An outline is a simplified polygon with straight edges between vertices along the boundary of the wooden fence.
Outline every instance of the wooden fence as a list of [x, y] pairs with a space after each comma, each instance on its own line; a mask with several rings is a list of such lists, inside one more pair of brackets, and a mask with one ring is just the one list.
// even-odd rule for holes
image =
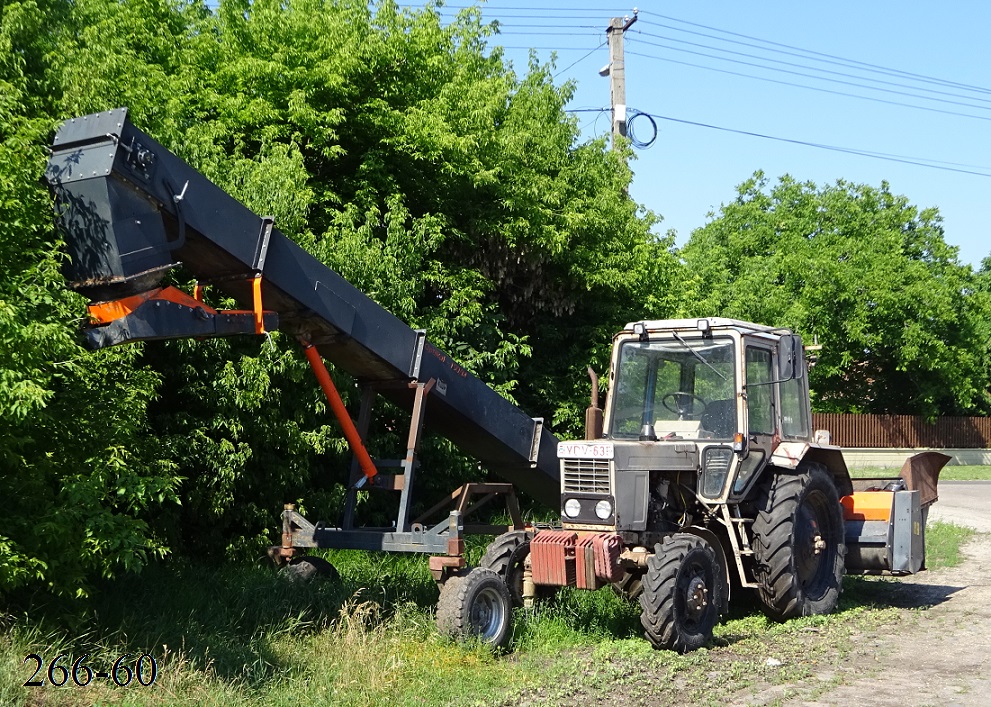
[[943, 417], [930, 424], [923, 417], [903, 415], [846, 414], [813, 413], [813, 428], [829, 430], [832, 436], [832, 443], [844, 447], [877, 448], [952, 448], [985, 449], [991, 448], [991, 417]]

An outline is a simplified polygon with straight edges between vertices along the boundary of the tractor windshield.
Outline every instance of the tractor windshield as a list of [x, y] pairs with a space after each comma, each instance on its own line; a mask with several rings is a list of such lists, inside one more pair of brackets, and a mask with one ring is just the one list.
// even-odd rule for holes
[[734, 344], [731, 338], [674, 338], [644, 342], [630, 341], [622, 345], [612, 391], [613, 405], [609, 432], [612, 438], [637, 439], [651, 431], [657, 439], [718, 440], [731, 439], [738, 428], [736, 414]]

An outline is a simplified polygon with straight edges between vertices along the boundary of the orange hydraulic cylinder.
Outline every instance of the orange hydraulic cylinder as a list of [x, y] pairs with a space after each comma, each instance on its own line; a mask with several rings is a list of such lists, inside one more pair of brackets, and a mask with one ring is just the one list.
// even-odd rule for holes
[[378, 473], [373, 461], [368, 453], [358, 432], [345, 406], [317, 349], [309, 342], [301, 341], [304, 351], [314, 373], [330, 404], [331, 408], [342, 427], [346, 438], [353, 452], [356, 456], [364, 477], [359, 486], [366, 481], [370, 482]]

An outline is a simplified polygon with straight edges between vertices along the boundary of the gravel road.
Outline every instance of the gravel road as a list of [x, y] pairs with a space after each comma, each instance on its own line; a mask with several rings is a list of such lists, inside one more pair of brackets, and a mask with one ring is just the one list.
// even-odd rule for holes
[[938, 484], [939, 501], [930, 509], [930, 519], [946, 521], [976, 529], [982, 532], [991, 532], [991, 481], [943, 481]]
[[912, 707], [930, 705], [945, 707], [984, 707], [991, 704], [991, 533], [991, 481], [946, 481], [938, 484], [939, 501], [931, 508], [929, 518], [971, 527], [982, 531], [963, 548], [965, 560], [955, 568], [924, 572], [898, 580], [895, 604], [907, 610], [898, 624], [858, 641], [837, 687], [825, 690], [814, 684], [795, 684], [776, 687], [762, 693], [740, 695], [734, 704], [745, 705], [774, 703], [797, 707], [868, 705], [883, 707]]

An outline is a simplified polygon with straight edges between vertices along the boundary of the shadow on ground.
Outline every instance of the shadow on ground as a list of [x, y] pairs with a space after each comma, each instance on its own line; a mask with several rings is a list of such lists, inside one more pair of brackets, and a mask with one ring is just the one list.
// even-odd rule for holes
[[964, 589], [960, 586], [903, 581], [896, 578], [850, 576], [845, 579], [844, 586], [845, 591], [840, 604], [848, 607], [860, 604], [881, 607], [887, 606], [905, 609], [926, 609], [940, 604], [950, 599], [952, 595]]

